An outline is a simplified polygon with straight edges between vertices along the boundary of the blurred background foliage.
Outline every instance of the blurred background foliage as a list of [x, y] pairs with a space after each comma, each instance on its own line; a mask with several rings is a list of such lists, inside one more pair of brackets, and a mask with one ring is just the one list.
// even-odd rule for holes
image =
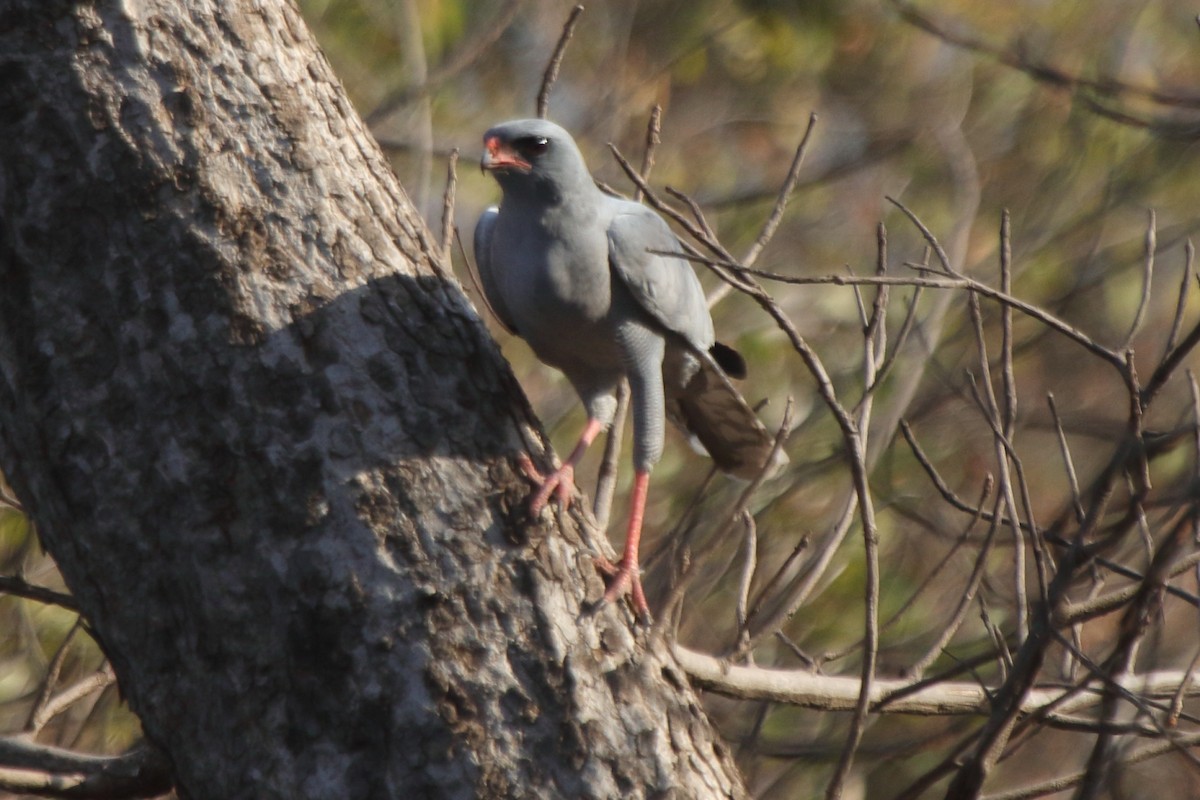
[[[1148, 214], [1155, 213], [1156, 267], [1145, 322], [1129, 343], [1147, 375], [1162, 354], [1176, 308], [1188, 237], [1196, 236], [1200, 155], [1200, 35], [1193, 6], [1177, 0], [1123, 0], [905, 3], [898, 0], [614, 0], [587, 5], [550, 98], [550, 117], [573, 132], [597, 178], [623, 192], [633, 190], [605, 147], [611, 141], [635, 164], [640, 162], [651, 108], [661, 103], [664, 123], [650, 184], [687, 192], [732, 253], [743, 254], [759, 234], [812, 112], [820, 116], [801, 177], [782, 225], [756, 266], [795, 277], [872, 273], [877, 259], [877, 223], [886, 225], [889, 273], [929, 259], [922, 235], [887, 198], [911, 208], [942, 243], [957, 269], [996, 285], [1001, 210], [1011, 212], [1013, 291], [1112, 348], [1125, 342], [1142, 296]], [[572, 4], [561, 0], [300, 0], [300, 5], [355, 104], [391, 157], [403, 184], [433, 228], [439, 226], [447, 155], [461, 151], [456, 221], [466, 247], [480, 210], [499, 199], [495, 182], [473, 170], [483, 130], [503, 119], [532, 116], [542, 74]], [[997, 466], [992, 433], [970, 393], [979, 358], [964, 293], [893, 287], [888, 327], [894, 337], [915, 301], [915, 326], [877, 398], [870, 447], [883, 565], [881, 620], [902, 608], [967, 527], [968, 518], [942, 502], [896, 428], [904, 417], [952, 489], [973, 503]], [[733, 293], [713, 307], [718, 335], [745, 352], [752, 370], [742, 389], [751, 401], [770, 399], [763, 418], [777, 426], [789, 395], [798, 404], [787, 473], [769, 483], [754, 502], [759, 567], [751, 597], [802, 542], [815, 552], [842, 510], [850, 487], [838, 429], [786, 338], [751, 300]], [[645, 549], [652, 609], [665, 603], [684, 549], [691, 569], [678, 631], [681, 642], [718, 654], [735, 644], [737, 590], [746, 536], [719, 524], [741, 487], [718, 477], [677, 436], [654, 475]], [[1071, 493], [1045, 397], [1054, 393], [1081, 483], [1086, 486], [1110, 457], [1128, 415], [1128, 398], [1116, 373], [1044, 327], [1018, 315], [1014, 332], [1018, 402], [1016, 439], [1040, 521], [1069, 510]], [[845, 736], [847, 716], [711, 697], [709, 709], [736, 751], [753, 793], [762, 798], [807, 797], [822, 792]], [[846, 539], [800, 610], [753, 651], [756, 664], [804, 667], [798, 651], [832, 674], [857, 674], [863, 615], [862, 541], [856, 530]], [[977, 720], [890, 717], [868, 727], [850, 788], [863, 797], [889, 797], [931, 767]], [[71, 611], [0, 596], [0, 706], [8, 730], [18, 730], [51, 658], [75, 622]], [[853, 407], [862, 390], [862, 320], [853, 288], [771, 285], [774, 297], [824, 361], [843, 403]], [[896, 675], [929, 647], [962, 589], [977, 549], [958, 550], [881, 640], [879, 673]], [[577, 399], [559, 374], [537, 364], [524, 344], [492, 327], [561, 452], [570, 447], [583, 421]], [[1091, 746], [1086, 739], [1047, 729], [1003, 763], [990, 787], [1005, 788], [1079, 767]], [[119, 751], [137, 731], [108, 690], [93, 705], [63, 721], [54, 741]], [[1121, 798], [1200, 795], [1195, 766], [1169, 755], [1124, 773]], [[2, 572], [51, 586], [57, 581], [19, 513], [0, 514]], [[1162, 631], [1143, 651], [1143, 666], [1185, 664], [1196, 650], [1196, 610], [1178, 602], [1166, 606]], [[1000, 534], [979, 597], [991, 624], [1012, 633], [1012, 541]], [[1195, 451], [1176, 446], [1153, 463], [1155, 502], [1171, 510], [1194, 491]], [[1176, 378], [1152, 408], [1146, 427], [1169, 433], [1194, 423], [1187, 381]], [[975, 611], [933, 669], [990, 650], [994, 639]], [[74, 637], [68, 662], [76, 677], [97, 669], [102, 656], [86, 636]], [[993, 360], [999, 351], [998, 306], [984, 303], [984, 323]], [[1141, 540], [1121, 545], [1111, 558], [1145, 565]], [[1103, 643], [1116, 620], [1090, 622], [1085, 637]], [[1200, 314], [1200, 292], [1192, 291], [1183, 306], [1189, 326]], [[581, 471], [585, 487], [600, 454], [597, 446]], [[475, 298], [461, 250], [454, 267]], [[787, 577], [798, 581], [810, 567], [802, 555]], [[999, 667], [985, 663], [976, 674], [993, 678]], [[700, 268], [708, 290], [720, 282]]]

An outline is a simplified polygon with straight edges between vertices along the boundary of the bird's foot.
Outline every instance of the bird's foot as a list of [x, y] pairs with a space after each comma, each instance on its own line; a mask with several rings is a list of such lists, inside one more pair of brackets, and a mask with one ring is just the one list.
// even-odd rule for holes
[[562, 508], [569, 508], [575, 489], [573, 477], [574, 472], [573, 465], [569, 463], [563, 465], [549, 475], [543, 475], [533, 464], [527, 454], [522, 453], [519, 460], [519, 466], [526, 477], [539, 486], [538, 491], [530, 498], [529, 505], [530, 513], [535, 517], [539, 514], [553, 496]]
[[634, 611], [640, 622], [650, 622], [650, 614], [640, 579], [639, 566], [634, 562], [623, 559], [616, 564], [604, 558], [596, 558], [595, 562], [597, 570], [606, 577], [606, 589], [601, 604], [614, 602], [624, 595], [629, 594]]

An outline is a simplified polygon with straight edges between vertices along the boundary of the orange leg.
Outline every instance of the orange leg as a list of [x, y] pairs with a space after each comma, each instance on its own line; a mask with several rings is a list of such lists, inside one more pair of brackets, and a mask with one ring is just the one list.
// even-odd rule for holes
[[636, 473], [630, 502], [631, 506], [624, 550], [620, 561], [615, 565], [603, 559], [597, 559], [597, 568], [607, 576], [607, 588], [603, 602], [612, 602], [629, 591], [635, 612], [640, 619], [647, 620], [650, 615], [640, 580], [638, 558], [640, 539], [648, 488], [649, 472], [639, 471]]
[[577, 444], [565, 463], [552, 473], [544, 476], [534, 467], [527, 455], [522, 454], [520, 460], [520, 468], [533, 482], [539, 484], [541, 488], [530, 498], [530, 512], [536, 517], [553, 495], [564, 509], [569, 507], [575, 488], [573, 477], [575, 467], [582, 458], [588, 447], [604, 427], [597, 419], [589, 418]]

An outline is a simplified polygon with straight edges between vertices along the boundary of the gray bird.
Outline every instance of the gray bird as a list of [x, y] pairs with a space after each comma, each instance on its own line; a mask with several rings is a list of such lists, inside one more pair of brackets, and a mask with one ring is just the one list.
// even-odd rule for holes
[[476, 224], [474, 246], [479, 275], [487, 301], [504, 326], [525, 339], [540, 360], [563, 371], [581, 398], [589, 418], [576, 447], [559, 469], [544, 477], [525, 459], [525, 471], [541, 486], [529, 502], [535, 516], [553, 496], [566, 506], [574, 490], [573, 470], [592, 441], [612, 420], [616, 406], [615, 391], [622, 378], [629, 378], [634, 429], [633, 458], [635, 474], [624, 553], [619, 563], [597, 562], [608, 578], [604, 601], [611, 602], [629, 590], [638, 616], [649, 615], [638, 572], [638, 549], [650, 471], [662, 453], [665, 417], [695, 437], [722, 470], [748, 480], [767, 467], [773, 439], [726, 376], [744, 377], [745, 363], [735, 351], [715, 341], [713, 326], [700, 283], [686, 259], [660, 254], [681, 251], [680, 243], [663, 219], [643, 205], [607, 195], [597, 188], [572, 137], [562, 128], [544, 119], [505, 122], [485, 132], [481, 169], [492, 172], [504, 194], [499, 208], [489, 208]]

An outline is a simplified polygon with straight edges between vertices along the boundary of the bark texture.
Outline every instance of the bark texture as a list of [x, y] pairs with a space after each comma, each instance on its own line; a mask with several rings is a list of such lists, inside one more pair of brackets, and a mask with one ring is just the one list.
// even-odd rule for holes
[[535, 421], [486, 331], [444, 268], [416, 214], [291, 4], [280, 0], [0, 1], [0, 464], [28, 507], [104, 647], [147, 734], [169, 756], [181, 794], [191, 798], [542, 797], [743, 796], [740, 780], [673, 660], [633, 632], [625, 609], [585, 610], [603, 590], [590, 561], [598, 546], [570, 518], [561, 526], [524, 519], [527, 486], [512, 466], [518, 451], [542, 447]]

